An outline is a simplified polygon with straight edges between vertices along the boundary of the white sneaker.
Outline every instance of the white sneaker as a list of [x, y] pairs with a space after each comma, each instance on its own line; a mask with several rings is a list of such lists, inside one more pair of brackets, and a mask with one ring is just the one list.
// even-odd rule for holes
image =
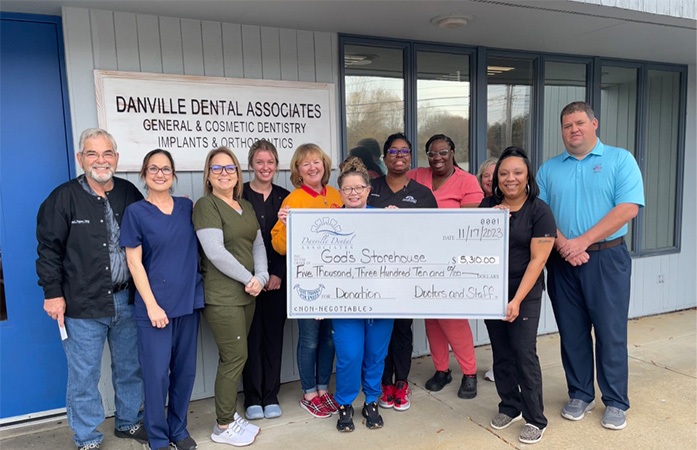
[[260, 432], [260, 427], [256, 425], [252, 424], [243, 418], [236, 412], [234, 414], [234, 422], [238, 424], [242, 428], [250, 432], [255, 436]]
[[485, 380], [493, 382], [494, 380], [493, 366], [489, 370], [487, 370], [484, 376], [484, 378]]
[[211, 440], [218, 443], [227, 444], [238, 447], [248, 446], [254, 442], [256, 435], [244, 429], [238, 423], [234, 422], [229, 425], [227, 429], [218, 434], [214, 433], [211, 434]]

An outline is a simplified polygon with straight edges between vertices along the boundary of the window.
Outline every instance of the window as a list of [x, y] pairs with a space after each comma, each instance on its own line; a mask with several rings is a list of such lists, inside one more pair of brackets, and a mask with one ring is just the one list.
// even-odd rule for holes
[[469, 170], [469, 152], [470, 148], [469, 131], [470, 99], [469, 55], [431, 52], [417, 52], [417, 142], [413, 144], [416, 150], [412, 158], [417, 158], [418, 166], [428, 167], [428, 160], [425, 154], [425, 144], [433, 134], [444, 134], [451, 138], [455, 145], [455, 160], [463, 170]]
[[677, 246], [676, 237], [676, 219], [679, 208], [677, 192], [679, 168], [678, 160], [680, 152], [679, 147], [680, 99], [680, 73], [672, 71], [648, 70], [648, 96], [646, 128], [646, 143], [644, 179], [646, 202], [643, 212], [641, 249], [647, 251], [667, 249]]
[[532, 60], [516, 59], [505, 57], [489, 57], [487, 64], [487, 156], [493, 156], [498, 157], [507, 146], [518, 146], [531, 153], [532, 148], [531, 117], [531, 108], [533, 76]]
[[344, 81], [345, 97], [346, 137], [348, 148], [363, 147], [370, 151], [375, 163], [380, 164], [383, 143], [389, 134], [405, 130], [404, 107], [404, 94], [403, 49], [398, 49], [356, 45], [345, 45], [344, 50]]
[[685, 66], [572, 55], [558, 55], [386, 39], [340, 36], [340, 46], [344, 60], [343, 92], [345, 123], [344, 155], [363, 138], [375, 138], [380, 148], [388, 134], [403, 130], [414, 144], [413, 165], [428, 165], [424, 152], [424, 144], [432, 134], [441, 133], [451, 136], [456, 146], [456, 161], [464, 170], [475, 171], [474, 162], [481, 163], [489, 156], [498, 156], [508, 146], [518, 146], [527, 150], [536, 166], [564, 151], [559, 116], [563, 107], [574, 101], [590, 101], [599, 120], [599, 138], [606, 144], [627, 149], [636, 158], [644, 178], [646, 205], [631, 225], [626, 239], [630, 251], [639, 256], [678, 251], [680, 244], [683, 195], [681, 186], [685, 141], [687, 70]]
[[586, 101], [587, 96], [586, 81], [587, 65], [582, 63], [572, 63], [547, 61], [545, 65], [543, 122], [543, 138], [542, 159], [540, 163], [563, 152], [563, 143], [561, 135], [560, 114], [565, 106], [575, 101]]

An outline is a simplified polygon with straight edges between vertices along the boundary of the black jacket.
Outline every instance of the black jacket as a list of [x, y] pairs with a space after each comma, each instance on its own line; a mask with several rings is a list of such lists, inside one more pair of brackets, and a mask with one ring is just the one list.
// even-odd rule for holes
[[[104, 198], [96, 197], [85, 191], [76, 178], [57, 187], [40, 206], [37, 218], [38, 259], [36, 263], [39, 285], [43, 287], [45, 299], [63, 297], [66, 301], [66, 316], [73, 318], [94, 318], [114, 316], [114, 311], [107, 226], [104, 211]], [[107, 195], [116, 220], [120, 225], [125, 208], [130, 204], [144, 197], [130, 181], [114, 177], [114, 187]], [[130, 303], [134, 302], [135, 286], [130, 282]]]

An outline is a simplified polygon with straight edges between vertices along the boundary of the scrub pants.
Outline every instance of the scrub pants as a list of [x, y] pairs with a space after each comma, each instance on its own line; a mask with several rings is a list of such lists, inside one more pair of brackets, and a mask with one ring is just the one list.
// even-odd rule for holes
[[199, 327], [199, 311], [195, 310], [192, 314], [171, 318], [169, 324], [161, 329], [152, 326], [149, 320], [138, 321], [138, 348], [139, 358], [143, 373], [145, 392], [145, 401], [144, 422], [149, 441], [150, 448], [157, 449], [169, 446], [170, 442], [176, 442], [189, 436], [187, 429], [187, 414], [196, 374], [197, 350], [197, 342]]
[[387, 355], [385, 359], [384, 369], [382, 377], [382, 383], [386, 385], [392, 385], [399, 381], [407, 381], [410, 370], [413, 350], [413, 334], [412, 325], [413, 319], [394, 319], [394, 323]]
[[562, 361], [565, 371], [569, 397], [587, 402], [594, 401], [594, 358], [592, 328], [595, 336], [595, 357], [597, 361], [597, 381], [602, 394], [603, 403], [626, 411], [629, 407], [628, 390], [628, 371], [627, 326], [630, 295], [631, 261], [627, 248], [624, 244], [602, 250], [589, 252], [589, 262], [575, 268], [563, 260], [557, 252], [553, 251], [548, 262], [548, 289], [560, 335]]
[[247, 337], [254, 315], [255, 303], [251, 302], [243, 306], [205, 305], [203, 315], [210, 327], [219, 352], [219, 359], [214, 388], [217, 423], [222, 426], [232, 423], [237, 409], [237, 393], [244, 366], [247, 359]]
[[244, 404], [246, 408], [253, 405], [266, 406], [279, 403], [277, 396], [279, 392], [284, 332], [286, 317], [286, 286], [284, 280], [279, 290], [262, 291], [256, 299], [256, 304], [253, 321], [248, 336], [248, 357], [243, 373], [243, 380], [245, 399]]
[[492, 347], [494, 376], [496, 389], [501, 400], [498, 411], [510, 417], [517, 417], [521, 412], [526, 422], [543, 429], [547, 426], [547, 420], [544, 414], [542, 378], [541, 369], [536, 349], [536, 341], [541, 305], [541, 298], [527, 298], [521, 302], [519, 316], [511, 323], [500, 320], [485, 320]]
[[473, 338], [470, 326], [467, 319], [425, 319], [425, 328], [434, 365], [435, 370], [443, 372], [447, 371], [449, 367], [449, 346], [451, 347], [461, 369], [464, 375], [476, 375], [476, 359]]
[[365, 404], [375, 402], [381, 394], [381, 380], [384, 367], [384, 362], [391, 335], [393, 323], [393, 319], [332, 319], [334, 344], [336, 351], [336, 390], [335, 399], [339, 405], [352, 404], [359, 392], [361, 385], [365, 396]]

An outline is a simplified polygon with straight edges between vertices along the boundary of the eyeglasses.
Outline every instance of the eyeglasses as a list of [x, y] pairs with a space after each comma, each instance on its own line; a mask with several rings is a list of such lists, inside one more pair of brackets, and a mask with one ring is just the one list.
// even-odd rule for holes
[[387, 153], [392, 156], [395, 156], [402, 155], [406, 156], [411, 154], [411, 149], [407, 148], [403, 148], [399, 149], [395, 148], [391, 148], [387, 150]]
[[442, 149], [444, 150], [436, 151], [428, 151], [427, 154], [428, 158], [435, 158], [436, 156], [447, 157], [452, 150], [448, 149]]
[[163, 166], [165, 167], [160, 168], [154, 165], [152, 165], [147, 167], [147, 169], [146, 169], [148, 173], [153, 175], [157, 175], [157, 173], [161, 171], [163, 175], [168, 176], [172, 174], [173, 172], [172, 168], [168, 166]]
[[231, 165], [211, 165], [210, 168], [210, 172], [217, 175], [222, 174], [223, 170], [228, 174], [235, 174], [237, 170], [237, 166], [233, 164], [229, 164]]
[[92, 160], [93, 159], [97, 159], [101, 158], [106, 159], [114, 159], [116, 154], [114, 151], [108, 150], [100, 154], [95, 151], [83, 151], [82, 154], [84, 158]]
[[341, 188], [341, 191], [345, 194], [349, 195], [352, 191], [359, 195], [363, 193], [367, 186], [361, 185], [362, 186], [351, 187], [347, 187]]

